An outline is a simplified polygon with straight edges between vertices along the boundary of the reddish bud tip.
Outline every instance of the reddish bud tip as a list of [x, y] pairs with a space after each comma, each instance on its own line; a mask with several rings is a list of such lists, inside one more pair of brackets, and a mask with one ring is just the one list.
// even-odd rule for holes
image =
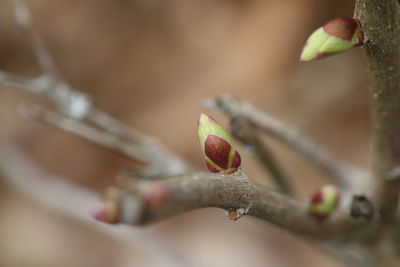
[[117, 219], [117, 214], [118, 214], [116, 205], [114, 203], [108, 202], [104, 202], [103, 205], [91, 213], [91, 217], [98, 221], [99, 221], [112, 224], [112, 223], [116, 223]]
[[101, 207], [92, 212], [91, 216], [96, 220], [104, 222], [107, 221], [108, 214], [106, 209], [103, 207]]
[[171, 190], [166, 187], [162, 185], [156, 185], [151, 188], [147, 192], [144, 197], [144, 203], [148, 206], [157, 206], [162, 204], [169, 200], [171, 197]]
[[353, 36], [355, 32], [358, 27], [357, 21], [352, 18], [340, 17], [331, 20], [324, 25], [323, 28], [325, 32], [332, 36], [334, 36], [343, 40], [351, 42], [353, 38]]

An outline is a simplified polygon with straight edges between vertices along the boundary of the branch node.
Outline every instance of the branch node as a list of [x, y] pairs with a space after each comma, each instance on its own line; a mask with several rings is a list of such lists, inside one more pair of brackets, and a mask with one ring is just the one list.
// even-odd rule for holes
[[67, 116], [74, 119], [81, 120], [87, 117], [91, 110], [92, 106], [92, 102], [88, 96], [82, 93], [72, 90], [69, 85], [63, 83], [59, 83], [54, 90], [53, 94], [56, 102], [57, 102], [62, 113]]
[[362, 219], [369, 220], [373, 218], [374, 212], [373, 204], [371, 202], [366, 196], [362, 195], [354, 195], [352, 200], [351, 209], [350, 215], [354, 218], [358, 219]]

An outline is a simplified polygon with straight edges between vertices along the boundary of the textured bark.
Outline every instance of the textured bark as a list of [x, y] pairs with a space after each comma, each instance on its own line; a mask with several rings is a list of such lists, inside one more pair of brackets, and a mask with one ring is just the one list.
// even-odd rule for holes
[[377, 183], [378, 204], [384, 218], [390, 217], [397, 205], [400, 183], [398, 168], [400, 161], [400, 75], [399, 57], [400, 27], [400, 8], [399, 1], [395, 0], [358, 0], [356, 3], [355, 16], [360, 22], [361, 26], [364, 31], [367, 41], [364, 49], [366, 54], [370, 97], [373, 129], [372, 144], [372, 167]]
[[[216, 207], [228, 210], [243, 209], [245, 214], [259, 218], [292, 232], [306, 236], [338, 241], [363, 239], [373, 232], [375, 219], [370, 218], [366, 220], [349, 216], [352, 203], [348, 196], [342, 195], [341, 203], [337, 210], [333, 213], [328, 221], [321, 223], [313, 219], [309, 211], [309, 202], [296, 199], [267, 187], [256, 184], [250, 181], [242, 171], [229, 175], [206, 173], [196, 173], [173, 177], [159, 181], [144, 181], [138, 182], [131, 179], [125, 182], [120, 188], [118, 203], [120, 216], [118, 222], [126, 224], [139, 225], [151, 223], [183, 212], [206, 207]], [[161, 200], [159, 191], [167, 192]]]

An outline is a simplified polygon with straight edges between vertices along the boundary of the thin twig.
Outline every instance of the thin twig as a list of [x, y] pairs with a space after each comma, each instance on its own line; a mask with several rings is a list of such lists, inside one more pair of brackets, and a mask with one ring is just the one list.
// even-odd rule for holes
[[236, 117], [231, 120], [231, 131], [234, 137], [238, 140], [250, 150], [255, 154], [262, 167], [269, 173], [272, 179], [281, 192], [288, 194], [293, 194], [293, 190], [286, 176], [281, 167], [273, 155], [264, 143], [260, 139], [255, 128], [246, 118], [240, 117]]
[[247, 119], [258, 129], [262, 131], [293, 149], [305, 157], [318, 168], [337, 183], [345, 186], [349, 184], [367, 176], [367, 172], [359, 168], [340, 161], [334, 158], [326, 151], [314, 143], [311, 139], [299, 132], [297, 128], [280, 120], [268, 113], [264, 112], [249, 104], [240, 101], [226, 94], [205, 102], [205, 106], [210, 109], [216, 110], [223, 113], [231, 119], [237, 117], [241, 116]]
[[33, 79], [25, 77], [17, 75], [14, 75], [6, 72], [0, 71], [0, 85], [10, 86], [14, 86], [22, 88], [26, 88], [28, 84], [29, 84], [33, 81], [31, 80]]
[[143, 164], [147, 162], [147, 158], [143, 157], [140, 152], [135, 149], [135, 147], [127, 145], [116, 138], [114, 136], [78, 121], [61, 115], [34, 104], [24, 104], [19, 107], [20, 114], [26, 118], [42, 122], [43, 123], [49, 124], [80, 137], [104, 148], [109, 149], [122, 155], [130, 159], [134, 159]]
[[149, 177], [159, 176], [157, 177], [176, 175], [188, 172], [195, 170], [195, 167], [171, 151], [156, 139], [148, 136], [138, 131], [127, 126], [108, 114], [94, 107], [93, 108], [86, 119], [93, 124], [122, 141], [135, 147], [146, 160], [149, 164], [146, 171], [146, 175]]
[[32, 30], [32, 19], [29, 4], [27, 0], [14, 0], [15, 8], [15, 17], [18, 24], [28, 37], [32, 45], [33, 50], [39, 65], [45, 73], [49, 76], [55, 78], [54, 82], [61, 83], [63, 82], [62, 76], [60, 74], [56, 64], [55, 64], [54, 60], [41, 37], [36, 31]]

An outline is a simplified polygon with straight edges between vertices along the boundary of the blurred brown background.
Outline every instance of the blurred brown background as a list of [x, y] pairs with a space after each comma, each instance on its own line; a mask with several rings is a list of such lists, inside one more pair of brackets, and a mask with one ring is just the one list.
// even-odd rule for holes
[[[352, 163], [368, 166], [369, 117], [364, 58], [359, 48], [325, 60], [300, 65], [297, 60], [304, 42], [309, 34], [327, 20], [339, 16], [352, 16], [353, 1], [335, 1], [334, 5], [322, 0], [111, 0], [31, 0], [34, 26], [46, 42], [65, 78], [76, 88], [91, 95], [96, 105], [130, 125], [152, 136], [157, 137], [169, 147], [205, 170], [196, 135], [196, 124], [203, 100], [226, 91], [296, 125], [335, 155]], [[143, 253], [141, 240], [131, 240], [133, 247], [114, 240], [74, 221], [63, 215], [45, 208], [0, 183], [0, 267], [16, 267], [167, 266], [156, 252]], [[138, 231], [156, 236], [169, 249], [192, 266], [343, 266], [324, 252], [282, 230], [252, 218], [243, 218], [236, 222], [228, 221], [220, 209], [204, 209], [177, 216]], [[13, 136], [41, 167], [70, 179], [84, 187], [99, 191], [114, 182], [114, 178], [121, 168], [128, 167], [129, 163], [118, 156], [56, 129], [20, 118], [16, 112], [16, 106], [23, 101], [45, 102], [42, 98], [16, 89], [1, 88], [0, 93], [0, 124], [3, 131]], [[40, 74], [27, 38], [17, 29], [13, 19], [13, 5], [11, 0], [0, 0], [0, 69], [31, 76]], [[322, 176], [300, 157], [271, 140], [266, 139], [290, 174], [300, 196], [306, 197], [325, 182]], [[253, 159], [244, 155], [243, 169], [259, 183], [270, 184]], [[223, 123], [227, 120], [218, 114], [213, 114]]]

